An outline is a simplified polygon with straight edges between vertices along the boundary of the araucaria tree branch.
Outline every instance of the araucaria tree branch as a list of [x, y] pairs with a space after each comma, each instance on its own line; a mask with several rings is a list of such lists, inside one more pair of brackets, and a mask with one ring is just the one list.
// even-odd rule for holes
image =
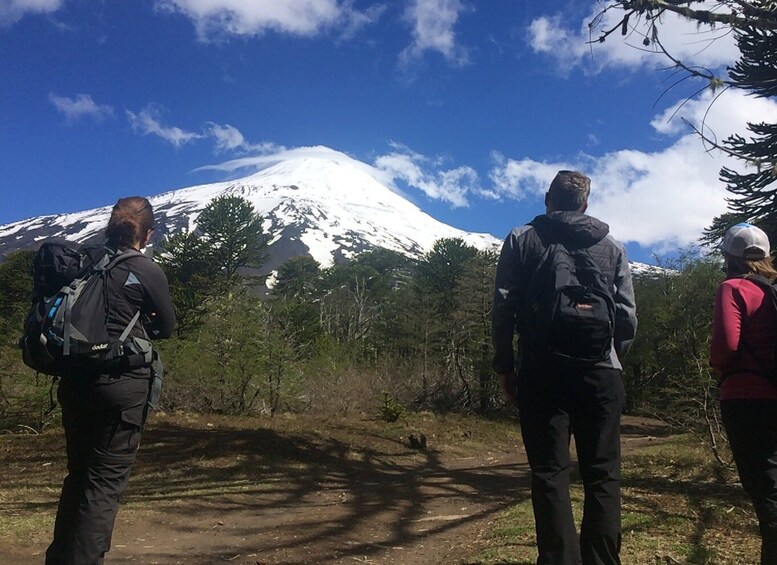
[[663, 11], [668, 11], [703, 24], [721, 24], [736, 27], [756, 27], [760, 29], [777, 29], [777, 3], [772, 1], [755, 3], [732, 0], [726, 0], [716, 3], [721, 9], [728, 8], [729, 12], [718, 11], [710, 9], [694, 9], [689, 6], [694, 3], [703, 3], [703, 0], [633, 0], [612, 3], [619, 6], [628, 13], [647, 14], [654, 15]]

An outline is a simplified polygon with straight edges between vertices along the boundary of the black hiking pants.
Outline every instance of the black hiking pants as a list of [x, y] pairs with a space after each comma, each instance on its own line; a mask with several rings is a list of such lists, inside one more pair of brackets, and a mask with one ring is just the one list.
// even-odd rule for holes
[[[620, 419], [625, 396], [620, 369], [568, 369], [544, 367], [540, 369], [522, 369], [518, 377], [517, 390], [522, 435], [532, 473], [532, 496], [538, 551], [537, 565], [619, 565], [621, 539], [620, 460]], [[575, 438], [579, 470], [584, 489], [584, 507], [579, 539], [576, 530], [569, 491], [572, 466], [570, 454], [570, 436]]]
[[96, 378], [65, 377], [60, 381], [58, 392], [66, 441], [68, 474], [64, 481], [56, 518], [53, 539], [46, 553], [46, 565], [102, 565], [105, 553], [110, 549], [112, 532], [120, 499], [127, 485], [140, 441], [141, 432], [146, 416], [150, 381], [142, 378], [120, 377], [110, 378], [104, 376]]
[[751, 498], [758, 520], [762, 540], [761, 565], [777, 565], [777, 400], [723, 400], [721, 404], [722, 417], [743, 488]]

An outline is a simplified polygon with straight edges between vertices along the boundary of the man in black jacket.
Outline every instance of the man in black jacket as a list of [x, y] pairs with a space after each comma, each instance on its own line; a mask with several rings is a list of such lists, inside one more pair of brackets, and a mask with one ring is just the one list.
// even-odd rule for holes
[[[620, 418], [624, 397], [620, 362], [636, 334], [637, 318], [630, 270], [623, 245], [610, 236], [608, 225], [586, 214], [591, 179], [578, 172], [560, 170], [545, 196], [546, 214], [536, 217], [531, 223], [513, 230], [504, 242], [497, 269], [493, 313], [494, 369], [507, 400], [519, 408], [522, 434], [532, 473], [532, 498], [540, 565], [620, 565], [619, 555], [621, 540], [620, 493]], [[527, 337], [533, 329], [521, 323], [533, 298], [527, 291], [533, 276], [555, 245], [590, 254], [611, 289], [615, 308], [613, 337], [609, 355], [594, 363], [562, 362], [542, 351], [533, 350]], [[569, 492], [569, 475], [572, 467], [569, 450], [570, 435], [575, 438], [578, 460], [585, 491], [584, 511], [579, 540], [574, 523]], [[516, 370], [512, 339], [516, 332], [523, 335], [519, 342], [519, 363]]]

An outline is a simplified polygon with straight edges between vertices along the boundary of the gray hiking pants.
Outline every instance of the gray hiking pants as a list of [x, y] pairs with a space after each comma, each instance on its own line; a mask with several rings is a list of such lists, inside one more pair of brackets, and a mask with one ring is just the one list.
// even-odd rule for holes
[[53, 540], [46, 553], [46, 565], [102, 565], [105, 553], [110, 549], [112, 532], [121, 496], [126, 488], [140, 442], [141, 432], [146, 416], [149, 391], [149, 380], [124, 376], [113, 378], [65, 377], [59, 384], [58, 397], [62, 410], [62, 420], [66, 438], [68, 474], [64, 481], [56, 518]]

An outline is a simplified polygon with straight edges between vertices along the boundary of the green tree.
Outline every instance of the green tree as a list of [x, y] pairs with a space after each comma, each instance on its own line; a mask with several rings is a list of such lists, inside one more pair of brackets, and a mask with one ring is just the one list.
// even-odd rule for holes
[[359, 254], [348, 263], [335, 265], [323, 271], [319, 281], [316, 297], [319, 307], [322, 328], [338, 342], [356, 345], [362, 354], [367, 354], [374, 359], [380, 354], [388, 351], [391, 342], [396, 335], [388, 327], [393, 325], [390, 319], [395, 312], [394, 294], [407, 285], [410, 279], [414, 261], [398, 253], [382, 249], [376, 249]]
[[458, 362], [460, 378], [464, 379], [462, 366], [468, 367], [471, 373], [468, 377], [477, 393], [468, 393], [467, 399], [470, 403], [469, 407], [485, 415], [491, 408], [494, 399], [499, 393], [491, 368], [493, 353], [491, 335], [491, 318], [496, 270], [498, 259], [496, 251], [477, 251], [477, 253], [464, 273], [457, 288], [459, 306], [453, 316], [454, 339], [461, 358]]
[[[748, 130], [752, 135], [747, 138], [739, 135], [732, 135], [722, 142], [724, 150], [735, 156], [749, 166], [747, 172], [740, 172], [725, 166], [721, 170], [721, 178], [727, 185], [727, 189], [733, 196], [729, 200], [729, 206], [732, 211], [759, 225], [769, 233], [772, 241], [777, 242], [777, 149], [777, 123], [748, 123]], [[750, 92], [759, 97], [774, 98], [777, 94], [777, 29], [760, 30], [755, 27], [737, 27], [737, 41], [742, 56], [729, 72], [733, 86]], [[770, 2], [772, 22], [777, 20], [774, 2]]]
[[215, 298], [198, 333], [162, 343], [169, 385], [164, 398], [167, 407], [236, 414], [265, 413], [273, 414], [283, 408], [296, 408], [301, 376], [299, 365], [299, 351], [290, 337], [292, 330], [284, 332], [283, 324], [290, 323], [287, 319], [274, 317], [270, 302], [258, 298], [243, 288]]
[[468, 377], [470, 371], [466, 339], [462, 330], [460, 309], [464, 295], [460, 289], [477, 255], [477, 249], [456, 238], [438, 240], [419, 262], [414, 281], [416, 296], [414, 333], [418, 336], [419, 352], [423, 360], [421, 380], [421, 398], [423, 403], [430, 403], [434, 408], [449, 409], [455, 406], [472, 409], [473, 397]]
[[33, 281], [32, 274], [32, 266], [35, 252], [31, 250], [21, 250], [9, 254], [0, 265], [0, 331], [4, 335], [11, 330], [21, 334], [23, 319], [31, 305]]
[[289, 259], [278, 268], [277, 280], [272, 290], [272, 300], [270, 301], [271, 317], [275, 328], [279, 330], [286, 340], [296, 347], [300, 356], [306, 357], [311, 354], [312, 348], [321, 334], [321, 323], [320, 310], [316, 294], [320, 284], [321, 273], [318, 262], [308, 256], [300, 256]]
[[197, 219], [197, 228], [207, 247], [214, 267], [221, 274], [228, 285], [236, 284], [239, 269], [247, 268], [258, 269], [267, 259], [268, 236], [264, 234], [261, 217], [255, 210], [252, 204], [242, 197], [229, 195], [223, 195], [212, 200], [205, 208]]
[[714, 300], [717, 287], [724, 275], [720, 270], [720, 261], [713, 257], [702, 257], [692, 251], [687, 251], [677, 259], [664, 265], [668, 269], [651, 277], [640, 277], [636, 279], [635, 289], [638, 300], [640, 323], [638, 337], [625, 361], [624, 376], [630, 411], [647, 411], [688, 431], [698, 433], [701, 440], [711, 445], [717, 454], [722, 435], [716, 398], [717, 381], [708, 364], [709, 348]]
[[273, 294], [279, 296], [286, 298], [298, 298], [302, 299], [309, 298], [313, 293], [316, 287], [317, 281], [320, 275], [320, 266], [318, 262], [311, 257], [305, 256], [298, 256], [290, 259], [280, 265], [277, 275], [277, 280], [273, 288]]
[[23, 365], [17, 342], [22, 333], [24, 320], [31, 306], [32, 290], [33, 285], [32, 268], [35, 251], [29, 250], [22, 250], [8, 254], [0, 265], [0, 429], [11, 429], [17, 426], [31, 427], [38, 430], [42, 428], [50, 421], [52, 412], [56, 405], [53, 399], [51, 379], [42, 375], [37, 375], [30, 369]]
[[457, 289], [464, 274], [477, 253], [477, 249], [468, 245], [460, 238], [448, 238], [436, 241], [430, 251], [424, 255], [418, 266], [416, 279], [422, 291], [427, 292], [436, 300], [439, 315], [444, 316], [448, 314], [456, 307], [457, 295]]
[[398, 252], [386, 249], [377, 248], [360, 254], [353, 258], [353, 262], [360, 265], [364, 265], [372, 268], [382, 277], [387, 286], [391, 289], [395, 289], [409, 281], [416, 265], [416, 261]]
[[219, 288], [208, 254], [208, 248], [204, 240], [195, 233], [184, 231], [164, 239], [155, 258], [166, 274], [170, 287], [170, 291], [176, 315], [176, 332], [179, 337], [185, 335], [200, 326], [207, 312], [207, 306], [213, 296], [217, 295]]
[[408, 334], [408, 319], [416, 316], [413, 305], [412, 282], [417, 264], [415, 260], [397, 252], [384, 249], [376, 249], [357, 255], [353, 260], [356, 264], [373, 269], [378, 277], [373, 287], [373, 297], [379, 306], [379, 311], [372, 325], [370, 345], [375, 354], [393, 354], [405, 358], [409, 357], [415, 349], [414, 338]]
[[322, 273], [319, 303], [322, 329], [338, 341], [350, 343], [365, 343], [380, 312], [379, 298], [385, 289], [384, 281], [375, 269], [366, 265], [351, 262], [330, 267]]

